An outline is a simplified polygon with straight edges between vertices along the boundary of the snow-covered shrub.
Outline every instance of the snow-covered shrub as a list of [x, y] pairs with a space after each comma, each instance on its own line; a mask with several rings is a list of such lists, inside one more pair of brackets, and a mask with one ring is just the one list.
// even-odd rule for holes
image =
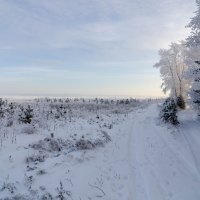
[[13, 194], [16, 190], [15, 184], [14, 183], [4, 182], [2, 187], [1, 187], [0, 191], [4, 191], [5, 190], [9, 191], [9, 193]]
[[72, 142], [68, 140], [64, 140], [60, 138], [49, 138], [49, 137], [42, 140], [41, 140], [36, 143], [29, 145], [31, 147], [36, 150], [38, 150], [48, 152], [58, 152], [62, 150], [63, 149], [68, 149], [72, 147], [73, 147], [73, 146]]
[[107, 143], [111, 141], [111, 137], [109, 136], [107, 132], [103, 131], [101, 131], [102, 134], [105, 141], [105, 143]]
[[[49, 137], [39, 141], [36, 143], [28, 145], [32, 148], [41, 152], [49, 152], [54, 153], [62, 151], [67, 149], [71, 151], [84, 150], [90, 150], [95, 148], [104, 146], [104, 144], [109, 142], [111, 139], [109, 135], [105, 132], [102, 132], [102, 138], [96, 138], [95, 140], [91, 140], [83, 138], [76, 140], [66, 140], [59, 138], [51, 138]], [[29, 161], [35, 160], [35, 157], [32, 157], [28, 159], [33, 159]]]
[[92, 141], [93, 140], [82, 139], [84, 138], [82, 138], [77, 141], [76, 140], [75, 146], [76, 150], [89, 150], [99, 147], [103, 147], [105, 143], [110, 142], [108, 141], [112, 141], [111, 140], [107, 134], [105, 134], [104, 136], [103, 134], [103, 139], [99, 138], [96, 139]]
[[6, 123], [6, 127], [11, 127], [12, 126], [14, 121], [12, 119], [8, 119]]
[[19, 115], [19, 121], [26, 124], [30, 124], [32, 122], [33, 116], [33, 110], [29, 104], [27, 107], [28, 108], [21, 107], [21, 113]]
[[9, 103], [7, 108], [6, 109], [5, 115], [6, 119], [6, 127], [10, 127], [14, 124], [15, 116], [15, 112], [16, 108], [15, 104], [11, 102], [12, 103]]
[[78, 140], [75, 144], [76, 149], [79, 150], [84, 150], [93, 149], [95, 146], [91, 141], [83, 139], [79, 139], [81, 140]]
[[35, 127], [32, 125], [29, 124], [25, 125], [22, 129], [22, 133], [30, 134], [34, 134], [36, 131]]
[[66, 188], [65, 190], [61, 181], [60, 182], [59, 188], [58, 186], [57, 188], [58, 196], [57, 194], [56, 199], [61, 200], [65, 200], [69, 199], [70, 196], [71, 198], [71, 192], [66, 190]]
[[42, 169], [38, 171], [37, 174], [38, 175], [43, 175], [48, 173], [44, 170]]
[[39, 162], [44, 162], [46, 155], [44, 154], [38, 153], [40, 154], [34, 154], [30, 156], [29, 155], [26, 159], [26, 163], [29, 163], [27, 164], [34, 162], [32, 163]]
[[29, 188], [27, 189], [31, 190], [33, 182], [34, 182], [34, 178], [31, 174], [31, 176], [27, 176], [25, 173], [25, 180], [24, 178], [25, 182], [25, 185]]
[[95, 147], [103, 147], [106, 142], [101, 139], [97, 139], [93, 142], [94, 146]]
[[186, 107], [184, 98], [182, 96], [178, 96], [180, 97], [177, 97], [176, 101], [177, 105], [180, 109], [185, 109], [185, 107]]
[[4, 117], [5, 110], [5, 106], [6, 102], [1, 98], [0, 99], [0, 116], [1, 118]]
[[47, 192], [45, 194], [41, 194], [43, 195], [38, 199], [41, 200], [53, 200], [53, 198], [51, 194]]
[[165, 122], [170, 123], [174, 125], [178, 125], [179, 123], [177, 117], [177, 109], [176, 104], [173, 98], [167, 98], [163, 104], [160, 112], [160, 118]]

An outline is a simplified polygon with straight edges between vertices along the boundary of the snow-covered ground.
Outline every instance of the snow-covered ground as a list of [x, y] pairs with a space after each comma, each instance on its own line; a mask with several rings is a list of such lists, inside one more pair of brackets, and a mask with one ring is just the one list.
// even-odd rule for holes
[[[10, 115], [6, 114], [1, 120], [0, 137], [0, 199], [58, 199], [62, 199], [85, 200], [93, 200], [97, 199], [108, 200], [191, 200], [200, 200], [200, 158], [199, 154], [200, 138], [199, 134], [200, 124], [192, 111], [188, 110], [179, 113], [180, 125], [176, 128], [164, 124], [158, 119], [159, 107], [157, 102], [138, 101], [126, 102], [114, 102], [86, 101], [81, 102], [53, 102], [39, 101], [23, 102], [24, 107], [29, 103], [34, 109], [34, 117], [33, 121], [34, 127], [20, 123], [16, 119], [20, 111], [17, 109], [21, 102], [16, 104], [15, 112]], [[6, 123], [12, 119], [13, 123]]]

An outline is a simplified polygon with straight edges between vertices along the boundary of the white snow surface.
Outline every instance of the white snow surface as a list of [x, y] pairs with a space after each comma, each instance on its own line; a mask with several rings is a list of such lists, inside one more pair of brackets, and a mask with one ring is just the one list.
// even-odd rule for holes
[[[65, 199], [82, 200], [93, 200], [97, 199], [106, 200], [200, 200], [200, 124], [193, 111], [189, 110], [179, 112], [180, 125], [175, 127], [165, 124], [159, 120], [159, 104], [154, 102], [147, 106], [142, 103], [136, 106], [130, 106], [127, 108], [120, 107], [120, 112], [107, 109], [98, 110], [98, 113], [86, 112], [73, 117], [70, 122], [67, 120], [60, 124], [47, 124], [46, 128], [40, 127], [32, 134], [23, 133], [24, 127], [15, 124], [7, 129], [1, 128], [0, 163], [0, 200], [9, 199], [62, 199], [58, 197], [58, 189], [62, 181]], [[54, 138], [77, 140], [81, 138], [93, 141], [101, 138], [102, 131], [106, 132], [112, 139], [101, 146], [85, 150], [63, 149], [57, 152], [39, 151], [30, 146], [45, 138], [50, 138], [50, 133], [54, 133]], [[45, 155], [44, 161], [36, 161], [27, 163], [25, 158]]]

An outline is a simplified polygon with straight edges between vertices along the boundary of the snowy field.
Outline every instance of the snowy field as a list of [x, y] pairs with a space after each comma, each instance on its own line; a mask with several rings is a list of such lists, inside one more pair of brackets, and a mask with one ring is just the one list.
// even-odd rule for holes
[[159, 112], [159, 101], [140, 100], [130, 99], [126, 100], [84, 99], [38, 99], [30, 101], [26, 100], [13, 102], [9, 101], [0, 101], [0, 200], [48, 200], [52, 199], [93, 200], [99, 199], [106, 200], [200, 200], [200, 158], [199, 154], [200, 138], [199, 134], [200, 124], [192, 111], [188, 110], [179, 112], [180, 125], [176, 128], [162, 123], [158, 118]]

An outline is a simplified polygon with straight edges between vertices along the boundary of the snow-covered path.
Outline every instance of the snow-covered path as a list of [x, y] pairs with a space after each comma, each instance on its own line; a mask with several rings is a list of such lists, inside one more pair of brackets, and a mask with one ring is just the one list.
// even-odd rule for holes
[[157, 121], [158, 111], [157, 105], [154, 104], [150, 106], [142, 112], [135, 115], [133, 121], [132, 130], [129, 134], [128, 138], [129, 159], [130, 173], [132, 178], [129, 184], [129, 200], [166, 200], [170, 199], [179, 200], [186, 200], [190, 199], [195, 200], [200, 200], [200, 176], [199, 169], [200, 159], [199, 152], [200, 142], [199, 135], [200, 125], [194, 118], [187, 121], [184, 118], [184, 113], [181, 119], [181, 124], [179, 128], [175, 129], [163, 126]]

